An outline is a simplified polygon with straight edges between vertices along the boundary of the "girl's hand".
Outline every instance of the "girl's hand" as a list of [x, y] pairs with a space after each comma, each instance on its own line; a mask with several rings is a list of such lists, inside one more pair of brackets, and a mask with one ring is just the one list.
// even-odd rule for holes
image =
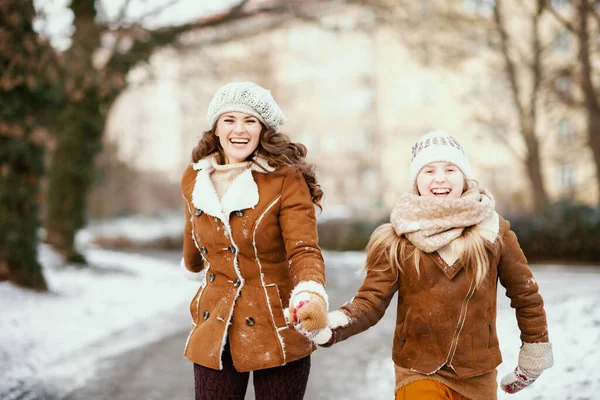
[[550, 368], [553, 364], [553, 356], [551, 342], [545, 343], [524, 343], [519, 353], [519, 360], [518, 365], [515, 370], [502, 378], [500, 385], [503, 391], [511, 394], [515, 393], [532, 384], [541, 374], [545, 369]]

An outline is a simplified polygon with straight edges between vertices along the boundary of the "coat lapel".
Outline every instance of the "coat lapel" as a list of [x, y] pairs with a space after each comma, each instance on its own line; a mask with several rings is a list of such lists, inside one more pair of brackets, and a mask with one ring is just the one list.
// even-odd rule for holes
[[[438, 250], [433, 258], [435, 263], [440, 270], [445, 274], [448, 279], [452, 280], [461, 269], [464, 266], [458, 261], [462, 246], [457, 246], [457, 242], [464, 239], [459, 238], [449, 244]], [[475, 228], [484, 239], [490, 242], [494, 242], [497, 238], [499, 230], [499, 215], [494, 211], [492, 215], [477, 225]]]
[[235, 178], [221, 200], [219, 199], [214, 186], [210, 178], [210, 174], [213, 170], [211, 161], [212, 155], [191, 165], [198, 171], [194, 188], [192, 194], [192, 202], [195, 207], [210, 215], [221, 219], [228, 228], [229, 224], [229, 216], [231, 212], [255, 207], [259, 201], [259, 196], [258, 187], [253, 176], [253, 171], [265, 173], [274, 171], [263, 158], [257, 158], [256, 161], [260, 166], [253, 165]]

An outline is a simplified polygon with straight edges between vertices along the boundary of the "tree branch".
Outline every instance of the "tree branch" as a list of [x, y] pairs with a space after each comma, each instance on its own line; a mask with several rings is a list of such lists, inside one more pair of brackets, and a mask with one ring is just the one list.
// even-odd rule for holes
[[552, 6], [547, 4], [549, 2], [545, 1], [544, 2], [544, 8], [548, 10], [561, 25], [569, 31], [577, 34], [578, 31], [574, 25], [563, 17], [560, 13], [555, 10]]
[[484, 117], [481, 115], [477, 115], [472, 119], [477, 123], [486, 126], [490, 133], [502, 143], [509, 151], [512, 154], [519, 160], [524, 163], [524, 159], [523, 157], [510, 142], [508, 138], [509, 134], [507, 129], [506, 124], [492, 117], [491, 119]]
[[500, 35], [501, 41], [501, 52], [505, 62], [506, 73], [512, 90], [511, 89], [514, 104], [517, 109], [521, 123], [523, 125], [525, 116], [523, 106], [520, 99], [520, 90], [515, 63], [510, 55], [509, 44], [510, 40], [507, 32], [503, 14], [501, 10], [502, 4], [501, 0], [497, 0], [494, 9], [494, 17], [497, 29]]
[[125, 53], [115, 53], [107, 65], [107, 69], [117, 72], [126, 72], [136, 63], [148, 59], [154, 50], [163, 46], [174, 43], [180, 34], [191, 31], [220, 26], [260, 15], [271, 14], [284, 14], [289, 13], [289, 6], [284, 2], [268, 5], [249, 11], [244, 11], [243, 9], [248, 0], [243, 0], [226, 12], [215, 16], [205, 18], [189, 23], [176, 26], [171, 26], [152, 30], [148, 30], [138, 25], [129, 28], [116, 30], [117, 35], [122, 37], [127, 36], [133, 38], [134, 42], [130, 50]]

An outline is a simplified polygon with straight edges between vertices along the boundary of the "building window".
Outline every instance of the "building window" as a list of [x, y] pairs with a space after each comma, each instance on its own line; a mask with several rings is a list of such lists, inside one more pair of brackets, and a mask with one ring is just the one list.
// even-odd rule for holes
[[558, 76], [560, 77], [556, 78], [554, 83], [556, 90], [560, 93], [564, 95], [570, 95], [572, 90], [573, 82], [572, 78], [569, 76]]
[[563, 119], [558, 124], [557, 129], [557, 133], [558, 143], [561, 145], [573, 145], [575, 138], [575, 129], [573, 125], [569, 120]]
[[574, 172], [574, 168], [572, 164], [562, 164], [560, 167], [560, 179], [561, 185], [565, 188], [573, 188], [575, 185]]
[[560, 10], [565, 8], [569, 5], [570, 1], [568, 0], [551, 0], [551, 7], [556, 10]]
[[464, 10], [470, 13], [478, 15], [487, 17], [492, 15], [495, 5], [495, 0], [463, 0], [463, 6]]
[[565, 53], [570, 51], [570, 38], [569, 33], [565, 31], [561, 31], [556, 33], [554, 39], [553, 45], [554, 49], [554, 51], [562, 53]]

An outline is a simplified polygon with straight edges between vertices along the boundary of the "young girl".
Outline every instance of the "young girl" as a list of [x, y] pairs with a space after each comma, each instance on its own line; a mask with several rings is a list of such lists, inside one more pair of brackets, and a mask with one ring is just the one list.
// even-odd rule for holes
[[[184, 354], [194, 365], [196, 400], [244, 399], [251, 370], [253, 375], [256, 398], [263, 400], [300, 400], [304, 396], [310, 368], [310, 355], [317, 347], [297, 330], [317, 330], [327, 326], [327, 300], [323, 259], [317, 241], [315, 210], [323, 195], [315, 177], [313, 167], [305, 162], [306, 148], [278, 131], [285, 117], [269, 91], [251, 82], [232, 82], [219, 89], [209, 105], [207, 116], [209, 128], [202, 136], [192, 154], [192, 161], [183, 174], [182, 187], [186, 217], [182, 266], [187, 277], [203, 282], [190, 305], [193, 323]], [[285, 318], [288, 305], [293, 316], [293, 322]]]
[[413, 147], [410, 176], [416, 194], [402, 194], [391, 214], [391, 223], [382, 225], [373, 233], [367, 248], [366, 277], [356, 296], [338, 310], [330, 313], [331, 338], [326, 346], [342, 341], [375, 325], [382, 317], [394, 294], [398, 291], [397, 318], [392, 352], [395, 366], [396, 399], [497, 399], [496, 367], [502, 362], [496, 331], [496, 304], [498, 279], [505, 289], [515, 311], [523, 345], [520, 350], [518, 365], [514, 371], [502, 379], [501, 388], [509, 393], [514, 393], [531, 384], [553, 361], [542, 298], [526, 259], [508, 222], [494, 212], [494, 198], [473, 180], [468, 159], [462, 147], [456, 139], [439, 130], [424, 135]]

